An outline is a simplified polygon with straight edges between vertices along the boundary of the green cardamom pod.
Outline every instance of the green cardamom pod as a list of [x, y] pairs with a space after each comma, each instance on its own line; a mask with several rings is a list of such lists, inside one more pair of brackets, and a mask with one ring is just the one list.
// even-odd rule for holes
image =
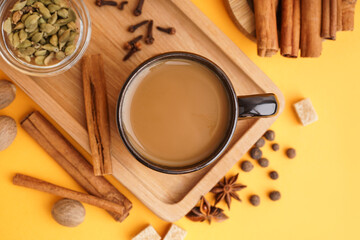
[[74, 50], [75, 52], [76, 46], [74, 45], [70, 45], [66, 47], [65, 50], [65, 55], [68, 56], [72, 54], [73, 54]]
[[53, 4], [52, 3], [52, 1], [50, 0], [41, 0], [39, 1], [45, 5]]
[[17, 24], [14, 28], [14, 30], [18, 30], [26, 28], [25, 27], [24, 23], [21, 22]]
[[31, 14], [33, 15], [28, 16], [24, 23], [26, 28], [28, 28], [29, 25], [37, 24], [40, 17], [40, 16], [36, 14]]
[[22, 28], [19, 32], [19, 35], [20, 43], [24, 42], [28, 37], [28, 35]]
[[57, 12], [56, 12], [54, 13], [53, 13], [51, 17], [48, 19], [48, 23], [51, 24], [55, 24], [56, 20], [57, 22], [58, 16]]
[[25, 23], [26, 19], [32, 14], [28, 13], [26, 14], [24, 14], [21, 18], [21, 22], [24, 23]]
[[25, 1], [17, 1], [14, 5], [12, 9], [10, 10], [11, 12], [18, 11], [24, 8], [25, 7], [27, 2]]
[[59, 26], [55, 26], [54, 30], [47, 34], [49, 35], [47, 36], [51, 36], [55, 34], [59, 31], [60, 27]]
[[70, 35], [70, 37], [67, 43], [67, 46], [72, 45], [76, 45], [75, 40], [75, 39], [77, 35], [76, 32], [74, 35]]
[[71, 9], [68, 9], [69, 14], [68, 18], [72, 20], [70, 21], [76, 21], [77, 17], [76, 14], [73, 9], [69, 8]]
[[38, 9], [41, 14], [42, 14], [43, 18], [47, 19], [51, 17], [51, 14], [48, 8], [44, 6], [45, 5], [41, 2], [37, 2], [32, 5], [32, 6]]
[[14, 34], [12, 33], [10, 33], [8, 37], [10, 45], [13, 47], [14, 47], [14, 43], [13, 38]]
[[15, 34], [14, 32], [13, 39], [13, 44], [14, 48], [18, 48], [18, 47], [20, 43], [19, 34], [17, 31]]
[[8, 33], [9, 35], [12, 31], [12, 23], [10, 18], [6, 19], [3, 25], [3, 27], [4, 31]]
[[23, 57], [25, 61], [30, 63], [31, 61], [31, 57], [29, 56], [23, 56]]
[[42, 32], [38, 32], [36, 33], [32, 36], [31, 41], [33, 41], [35, 43], [39, 43], [42, 38], [43, 38], [43, 33]]
[[26, 47], [28, 48], [22, 49], [19, 50], [20, 54], [22, 54], [24, 56], [29, 56], [35, 53], [36, 49], [35, 51], [35, 48], [31, 47]]
[[56, 53], [52, 52], [44, 59], [44, 64], [47, 65], [49, 65], [51, 61], [52, 61], [55, 56], [55, 54]]
[[43, 45], [46, 44], [46, 40], [43, 38], [42, 38], [39, 43]]
[[69, 6], [68, 1], [64, 0], [53, 0], [54, 3], [58, 5], [62, 8], [69, 8]]
[[47, 50], [39, 50], [37, 51], [36, 51], [34, 55], [37, 56], [45, 56], [47, 54]]
[[78, 33], [76, 32], [71, 32], [70, 36], [68, 41], [71, 42], [69, 41], [74, 41], [78, 35]]
[[67, 26], [68, 28], [75, 31], [77, 28], [77, 26], [75, 22], [73, 21], [67, 24]]
[[27, 40], [25, 40], [25, 41], [19, 44], [18, 47], [19, 49], [24, 48], [30, 47], [32, 45], [31, 41]]
[[42, 24], [47, 22], [46, 21], [45, 19], [41, 17], [38, 21], [38, 24]]
[[44, 65], [44, 62], [45, 56], [38, 56], [36, 57], [35, 58], [35, 63], [38, 65]]
[[39, 32], [39, 29], [38, 28], [36, 29], [32, 32], [28, 34], [28, 37], [31, 38], [37, 33]]
[[48, 8], [50, 12], [50, 13], [54, 13], [62, 8], [58, 5], [54, 4], [50, 4], [49, 6], [48, 4]]
[[55, 24], [59, 26], [63, 26], [68, 24], [69, 23], [73, 21], [76, 21], [77, 17], [76, 18], [76, 13], [71, 9], [69, 9], [68, 12], [68, 18], [64, 19], [58, 19]]
[[72, 21], [68, 18], [66, 19], [58, 19], [55, 24], [56, 25], [61, 27], [62, 26], [66, 25], [70, 22]]
[[58, 51], [60, 52], [57, 52], [55, 56], [57, 60], [63, 60], [65, 57], [65, 53], [62, 51]]
[[39, 16], [35, 14], [34, 14], [32, 15], [31, 15], [26, 19], [24, 25], [25, 23], [25, 27], [27, 31], [28, 32], [33, 32], [38, 26], [38, 21], [40, 17], [41, 16]]
[[68, 18], [69, 14], [68, 10], [64, 9], [62, 9], [57, 12], [59, 17], [63, 18], [65, 18], [63, 19]]
[[41, 31], [48, 34], [54, 30], [55, 28], [56, 27], [51, 24], [45, 23], [42, 24], [40, 24], [40, 31]]
[[57, 35], [52, 35], [49, 41], [50, 43], [51, 44], [56, 47], [57, 45], [58, 47], [58, 39]]
[[58, 36], [61, 36], [68, 28], [65, 26], [64, 26], [60, 28], [58, 32]]
[[42, 49], [49, 50], [47, 51], [54, 52], [58, 52], [59, 50], [60, 49], [50, 44], [46, 44], [42, 46]]
[[60, 50], [65, 46], [68, 41], [70, 37], [71, 30], [69, 29], [65, 31], [59, 38], [59, 48]]
[[27, 0], [26, 5], [29, 6], [35, 3], [36, 0]]
[[36, 23], [37, 24], [29, 25], [28, 26], [25, 30], [26, 32], [31, 33], [32, 33], [32, 32], [37, 30], [38, 24]]

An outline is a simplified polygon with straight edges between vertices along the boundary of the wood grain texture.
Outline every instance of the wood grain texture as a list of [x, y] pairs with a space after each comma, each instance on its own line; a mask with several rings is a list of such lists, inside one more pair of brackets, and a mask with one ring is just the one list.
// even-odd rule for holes
[[249, 7], [248, 0], [224, 0], [225, 5], [229, 14], [233, 21], [237, 26], [243, 34], [253, 41], [256, 41], [255, 17], [253, 10]]
[[[270, 126], [277, 118], [271, 118], [239, 121], [231, 147], [216, 163], [200, 171], [190, 174], [174, 176], [156, 172], [145, 167], [133, 158], [122, 142], [117, 130], [115, 118], [116, 103], [121, 87], [135, 67], [148, 58], [161, 53], [172, 51], [183, 51], [194, 52], [210, 59], [219, 65], [232, 80], [236, 93], [241, 95], [271, 92], [277, 94], [280, 104], [279, 114], [283, 111], [284, 103], [283, 96], [279, 90], [265, 74], [189, 0], [165, 0], [149, 1], [144, 6], [143, 15], [135, 18], [132, 14], [137, 2], [129, 2], [129, 6], [123, 11], [110, 7], [98, 8], [92, 0], [85, 0], [91, 14], [93, 31], [91, 42], [86, 54], [93, 54], [102, 53], [104, 57], [107, 92], [110, 114], [113, 169], [113, 175], [153, 212], [166, 221], [174, 222], [182, 217], [197, 203], [201, 196], [209, 191], [246, 152], [253, 144]], [[75, 65], [72, 69], [61, 75], [49, 78], [39, 78], [26, 76], [8, 67], [2, 58], [0, 64], [3, 71], [15, 82], [36, 102], [77, 142], [90, 153], [89, 140], [86, 125], [80, 64]], [[125, 42], [140, 34], [144, 34], [147, 29], [142, 29], [133, 34], [126, 31], [128, 26], [146, 19], [154, 19], [155, 26], [165, 23], [169, 23], [177, 29], [176, 35], [172, 36], [155, 31], [155, 43], [151, 46], [144, 46], [143, 50], [137, 53], [127, 62], [122, 62], [122, 58], [126, 54], [122, 47]]]

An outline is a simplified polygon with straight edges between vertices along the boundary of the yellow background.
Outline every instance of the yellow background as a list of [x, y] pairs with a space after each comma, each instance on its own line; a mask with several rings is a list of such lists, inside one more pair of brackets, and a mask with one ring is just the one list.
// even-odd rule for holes
[[[271, 162], [268, 170], [256, 166], [251, 173], [240, 173], [239, 181], [249, 187], [239, 193], [244, 202], [233, 202], [231, 211], [225, 210], [230, 219], [222, 223], [194, 223], [184, 218], [176, 223], [188, 231], [187, 239], [265, 239], [269, 240], [292, 239], [304, 240], [309, 239], [342, 239], [351, 240], [360, 239], [359, 225], [360, 221], [360, 161], [358, 156], [360, 131], [359, 123], [360, 115], [359, 105], [360, 87], [360, 8], [356, 13], [356, 30], [352, 32], [339, 33], [336, 41], [326, 41], [323, 45], [323, 53], [320, 59], [288, 59], [278, 56], [268, 59], [256, 57], [256, 45], [244, 37], [231, 21], [221, 0], [192, 0], [196, 5], [217, 25], [275, 82], [284, 93], [287, 105], [284, 112], [272, 127], [276, 132], [276, 140], [282, 148], [279, 152], [272, 152], [268, 143], [264, 148], [264, 154]], [[82, 190], [19, 126], [17, 139], [7, 150], [0, 152], [0, 240], [28, 240], [99, 239], [108, 240], [129, 239], [148, 224], [152, 224], [161, 235], [165, 234], [170, 224], [161, 220], [151, 212], [127, 190], [113, 179], [109, 179], [135, 204], [131, 213], [124, 223], [117, 223], [103, 210], [85, 204], [86, 220], [77, 228], [68, 228], [58, 225], [52, 218], [50, 213], [52, 204], [60, 198], [51, 195], [11, 185], [11, 177], [17, 172], [26, 173], [73, 189]], [[319, 121], [306, 127], [301, 126], [297, 120], [291, 105], [304, 97], [310, 97], [319, 115]], [[39, 108], [19, 88], [16, 100], [8, 107], [0, 111], [0, 115], [11, 115], [18, 123], [29, 112]], [[297, 149], [298, 155], [295, 160], [287, 160], [284, 154], [284, 147], [293, 146]], [[283, 198], [277, 202], [271, 202], [265, 194], [272, 189], [279, 189]], [[248, 198], [251, 193], [259, 194], [262, 200], [260, 207], [249, 205]], [[271, 168], [279, 171], [280, 177], [277, 181], [270, 180], [266, 175]], [[229, 175], [240, 171], [239, 165], [235, 164]], [[6, 78], [5, 74], [0, 74], [1, 78]], [[250, 158], [246, 155], [242, 159]]]

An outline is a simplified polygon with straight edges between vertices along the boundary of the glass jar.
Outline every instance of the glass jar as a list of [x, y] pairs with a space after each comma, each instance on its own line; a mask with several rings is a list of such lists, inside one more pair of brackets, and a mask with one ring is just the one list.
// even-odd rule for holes
[[0, 0], [0, 34], [0, 55], [9, 65], [18, 71], [28, 75], [43, 77], [56, 75], [64, 72], [68, 70], [80, 60], [84, 54], [90, 42], [91, 34], [91, 22], [88, 10], [83, 0], [69, 0], [70, 4], [77, 16], [77, 23], [79, 30], [79, 34], [74, 53], [53, 65], [45, 66], [40, 66], [27, 62], [23, 59], [17, 56], [8, 42], [8, 35], [3, 28], [5, 20], [10, 16], [10, 11], [14, 4], [19, 0]]

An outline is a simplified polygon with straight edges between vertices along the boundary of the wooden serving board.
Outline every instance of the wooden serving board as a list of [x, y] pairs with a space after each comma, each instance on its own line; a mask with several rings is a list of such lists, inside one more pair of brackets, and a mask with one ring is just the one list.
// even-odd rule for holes
[[255, 20], [255, 16], [253, 11], [251, 8], [250, 4], [252, 0], [225, 0], [225, 5], [229, 14], [233, 21], [244, 35], [248, 37], [250, 39], [254, 41], [256, 41]]
[[[148, 58], [158, 54], [170, 51], [188, 51], [202, 55], [216, 62], [228, 75], [232, 80], [236, 92], [240, 95], [270, 92], [277, 94], [280, 104], [280, 113], [284, 106], [283, 95], [273, 83], [254, 63], [250, 61], [238, 47], [228, 38], [199, 10], [188, 0], [163, 0], [149, 1], [145, 3], [143, 16], [135, 17], [131, 14], [136, 1], [131, 1], [123, 12], [113, 7], [96, 7], [93, 0], [85, 0], [91, 14], [93, 34], [87, 54], [103, 53], [104, 59], [111, 124], [112, 144], [112, 156], [114, 167], [114, 176], [150, 209], [162, 219], [172, 222], [182, 218], [198, 201], [200, 196], [208, 192], [246, 152], [253, 144], [271, 125], [277, 117], [271, 118], [239, 121], [231, 148], [214, 164], [200, 171], [184, 175], [168, 175], [156, 172], [147, 168], [134, 159], [126, 149], [118, 133], [115, 122], [115, 108], [119, 92], [127, 77], [136, 66]], [[87, 151], [90, 151], [86, 126], [80, 63], [76, 64], [72, 69], [61, 75], [55, 77], [41, 78], [26, 76], [7, 66], [3, 59], [0, 59], [0, 68], [55, 120], [67, 133]], [[123, 43], [146, 30], [141, 28], [135, 35], [126, 31], [128, 26], [144, 19], [154, 19], [155, 25], [170, 25], [176, 27], [178, 34], [171, 36], [155, 31], [155, 43], [151, 46], [144, 45], [143, 50], [126, 62], [121, 61], [126, 52], [122, 49]]]

